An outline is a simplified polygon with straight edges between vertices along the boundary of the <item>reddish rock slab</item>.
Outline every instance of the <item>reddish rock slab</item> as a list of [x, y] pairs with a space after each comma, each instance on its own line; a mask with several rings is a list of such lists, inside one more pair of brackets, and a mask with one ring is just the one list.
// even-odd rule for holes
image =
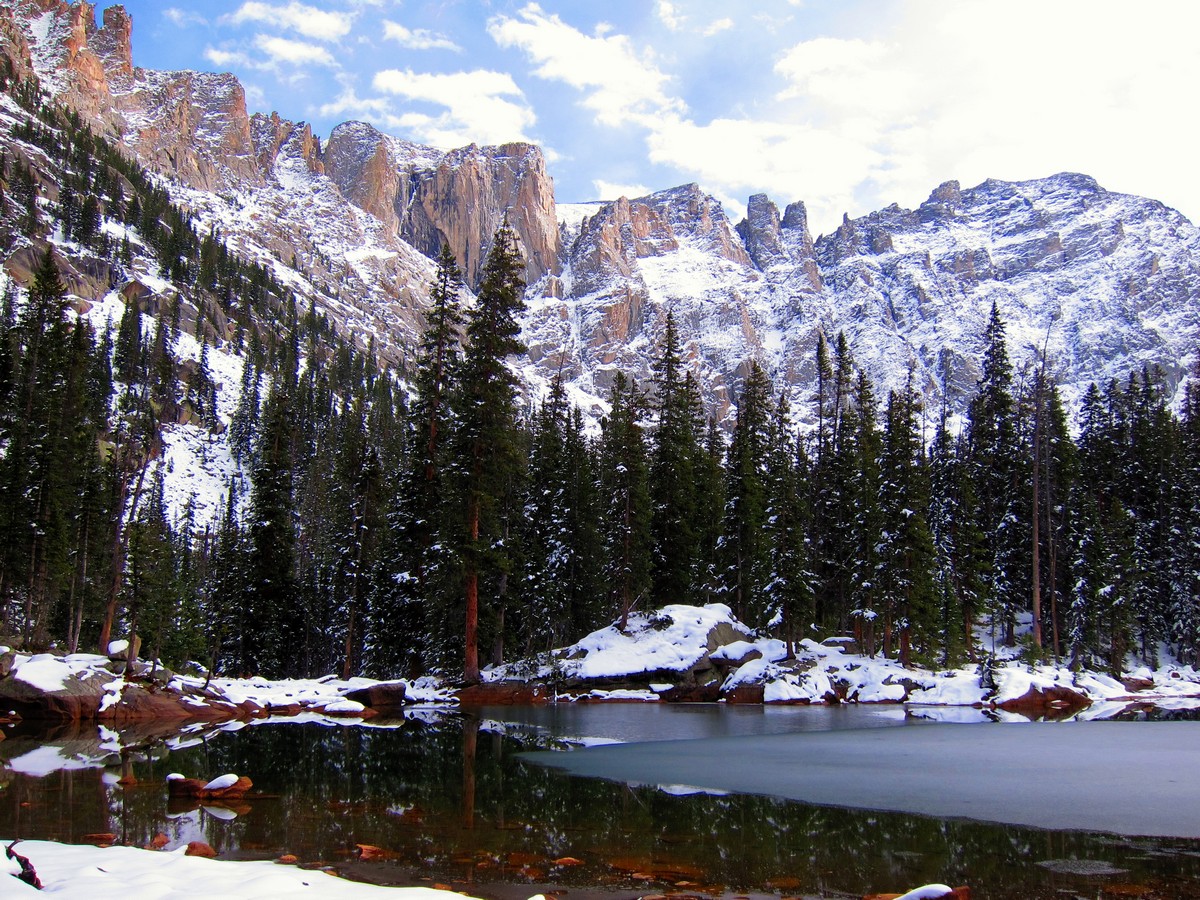
[[547, 704], [552, 700], [551, 692], [545, 685], [520, 682], [489, 682], [466, 687], [458, 691], [457, 696], [460, 704], [467, 706], [480, 705], [504, 705]]
[[997, 703], [997, 707], [1006, 711], [1024, 714], [1032, 713], [1044, 715], [1048, 712], [1074, 711], [1086, 708], [1091, 705], [1091, 700], [1083, 694], [1073, 689], [1061, 686], [1052, 686], [1044, 688], [1033, 686], [1024, 695]]
[[247, 776], [240, 776], [235, 783], [226, 788], [210, 789], [205, 786], [209, 783], [198, 779], [188, 778], [175, 778], [167, 781], [169, 796], [173, 798], [194, 798], [200, 800], [229, 800], [240, 799], [252, 788], [253, 784]]
[[216, 851], [208, 844], [200, 841], [191, 841], [187, 846], [185, 853], [188, 856], [196, 856], [204, 858], [215, 858], [217, 855]]
[[726, 702], [733, 704], [760, 704], [764, 703], [765, 686], [761, 684], [741, 684], [724, 694]]
[[382, 712], [399, 710], [407, 704], [406, 684], [400, 680], [392, 682], [383, 682], [345, 692], [342, 698], [360, 703], [369, 708]]
[[677, 685], [659, 694], [660, 699], [669, 702], [714, 702], [721, 698], [720, 682], [713, 682], [708, 684], [696, 685]]

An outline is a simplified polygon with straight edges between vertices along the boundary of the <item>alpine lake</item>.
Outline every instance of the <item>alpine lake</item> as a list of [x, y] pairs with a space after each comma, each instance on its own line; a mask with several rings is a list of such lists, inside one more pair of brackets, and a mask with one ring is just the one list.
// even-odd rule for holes
[[[378, 884], [443, 886], [479, 897], [513, 900], [543, 893], [552, 898], [712, 897], [853, 898], [935, 882], [968, 885], [976, 898], [1200, 898], [1200, 809], [1195, 838], [1130, 837], [1095, 831], [1058, 830], [806, 803], [774, 796], [576, 776], [544, 764], [531, 751], [579, 752], [583, 744], [709, 740], [808, 733], [930, 727], [929, 722], [898, 707], [787, 707], [610, 703], [543, 706], [410, 710], [403, 719], [357, 723], [294, 720], [241, 723], [166, 733], [145, 727], [110, 730], [84, 724], [39, 731], [30, 722], [6, 727], [0, 746], [0, 836], [81, 843], [108, 841], [143, 847], [165, 834], [170, 849], [200, 839], [228, 859], [274, 859], [290, 853], [303, 865]], [[255, 789], [230, 808], [168, 800], [164, 779], [172, 772], [205, 779], [229, 772], [250, 776]], [[1117, 719], [1196, 721], [1197, 711], [1140, 710]], [[1027, 726], [986, 723], [952, 726], [980, 733]], [[1071, 760], [1046, 760], [1043, 777], [1048, 780]], [[852, 781], [865, 775], [850, 768], [840, 776]], [[676, 744], [671, 751], [686, 756], [689, 744]], [[1037, 728], [1071, 729], [1070, 722]]]

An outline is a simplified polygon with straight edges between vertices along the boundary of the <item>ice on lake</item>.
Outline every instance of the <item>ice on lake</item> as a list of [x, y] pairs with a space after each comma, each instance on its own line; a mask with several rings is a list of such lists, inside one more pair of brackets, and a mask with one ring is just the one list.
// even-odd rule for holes
[[929, 724], [922, 727], [702, 739], [595, 747], [570, 753], [531, 753], [525, 758], [580, 775], [638, 784], [689, 785], [705, 789], [768, 795], [822, 805], [916, 813], [942, 818], [963, 818], [1051, 829], [1194, 838], [1200, 835], [1200, 722], [1089, 722], [988, 725]]

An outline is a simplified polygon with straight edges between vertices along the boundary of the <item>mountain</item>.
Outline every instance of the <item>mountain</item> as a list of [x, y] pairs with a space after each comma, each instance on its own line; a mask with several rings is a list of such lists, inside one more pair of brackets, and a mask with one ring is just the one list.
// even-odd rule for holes
[[857, 361], [885, 392], [911, 376], [932, 405], [948, 387], [950, 404], [961, 412], [977, 378], [983, 329], [994, 302], [1006, 322], [1017, 370], [1030, 368], [1043, 352], [1069, 403], [1077, 401], [1090, 382], [1125, 377], [1131, 368], [1160, 365], [1172, 390], [1195, 363], [1200, 326], [1200, 233], [1185, 217], [1156, 201], [1108, 192], [1087, 176], [1067, 173], [1019, 184], [990, 180], [970, 189], [947, 181], [914, 211], [894, 206], [843, 223], [831, 234], [812, 238], [803, 202], [780, 208], [764, 194], [749, 198], [745, 220], [733, 224], [720, 204], [696, 184], [582, 207], [557, 207], [542, 152], [528, 143], [441, 151], [397, 139], [361, 122], [343, 123], [323, 143], [306, 124], [248, 111], [243, 88], [231, 74], [152, 71], [133, 65], [130, 16], [119, 6], [107, 8], [98, 24], [93, 4], [60, 0], [22, 0], [0, 10], [0, 47], [63, 103], [157, 174], [201, 230], [211, 230], [245, 258], [263, 264], [304, 303], [324, 313], [339, 333], [393, 363], [402, 362], [419, 334], [436, 252], [448, 242], [473, 288], [495, 229], [507, 218], [522, 242], [528, 286], [524, 337], [531, 350], [519, 369], [535, 394], [561, 371], [575, 401], [595, 416], [618, 369], [644, 380], [668, 311], [673, 311], [688, 355], [715, 414], [725, 415], [751, 360], [759, 361], [805, 416], [814, 384], [816, 337], [845, 332]]

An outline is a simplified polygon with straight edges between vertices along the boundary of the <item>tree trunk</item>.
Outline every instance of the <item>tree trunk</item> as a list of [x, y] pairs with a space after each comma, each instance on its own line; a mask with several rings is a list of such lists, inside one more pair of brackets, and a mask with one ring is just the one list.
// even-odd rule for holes
[[472, 498], [468, 509], [469, 553], [464, 580], [465, 586], [465, 607], [464, 681], [468, 684], [476, 684], [480, 682], [480, 675], [478, 653], [478, 563], [475, 557], [478, 539], [480, 520], [479, 500]]
[[1032, 595], [1032, 638], [1035, 647], [1040, 650], [1043, 645], [1041, 613], [1040, 530], [1041, 511], [1040, 506], [1040, 479], [1042, 396], [1042, 374], [1039, 372], [1034, 400], [1035, 407], [1034, 416], [1032, 490], [1032, 564], [1031, 589]]

